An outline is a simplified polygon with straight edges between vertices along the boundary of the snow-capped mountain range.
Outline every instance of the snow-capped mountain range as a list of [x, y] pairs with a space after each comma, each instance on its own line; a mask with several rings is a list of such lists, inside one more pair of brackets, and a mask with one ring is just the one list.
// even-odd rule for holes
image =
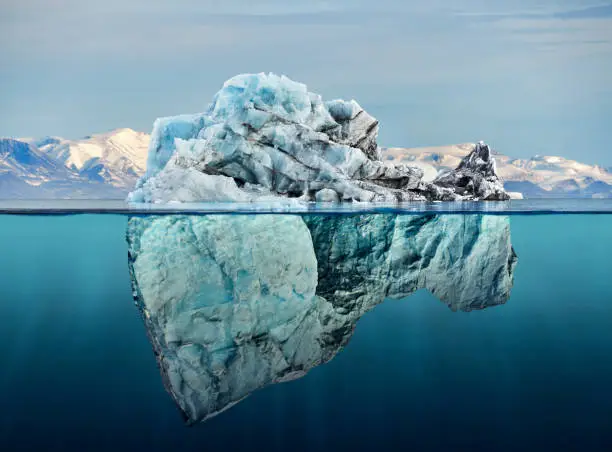
[[[520, 193], [526, 198], [547, 198], [570, 197], [607, 198], [612, 197], [612, 168], [607, 168], [597, 165], [590, 165], [557, 156], [535, 156], [528, 159], [517, 159], [494, 151], [497, 173], [504, 181], [504, 187], [507, 191]], [[467, 143], [455, 145], [420, 148], [388, 148], [382, 151], [387, 160], [398, 161], [421, 167], [424, 171], [426, 180], [431, 180], [441, 171], [449, 170], [456, 167], [462, 158], [474, 149], [475, 143]]]
[[[124, 199], [133, 188], [136, 181], [145, 171], [150, 135], [127, 128], [123, 128], [74, 140], [68, 140], [60, 137], [30, 138], [0, 138], [0, 198], [33, 198]], [[525, 198], [548, 197], [612, 197], [612, 169], [586, 164], [556, 156], [536, 156], [529, 159], [516, 159], [500, 153], [495, 153], [497, 171], [504, 181], [506, 190], [521, 193]], [[466, 144], [421, 148], [387, 148], [382, 150], [383, 159], [400, 161], [423, 168], [426, 180], [433, 180], [439, 172], [455, 168], [461, 159], [474, 149], [475, 144]]]
[[92, 135], [76, 140], [70, 140], [58, 137], [30, 138], [0, 138], [0, 198], [64, 198], [97, 199], [102, 198], [123, 199], [133, 187], [138, 177], [144, 173], [150, 135], [123, 127], [106, 133]]
[[148, 134], [140, 132], [127, 128], [122, 128], [105, 133], [89, 136], [79, 140], [68, 140], [57, 137], [46, 137], [42, 139], [22, 139], [27, 142], [72, 171], [76, 172], [90, 180], [100, 181], [116, 187], [131, 186], [144, 171], [146, 167], [147, 152], [150, 138]]

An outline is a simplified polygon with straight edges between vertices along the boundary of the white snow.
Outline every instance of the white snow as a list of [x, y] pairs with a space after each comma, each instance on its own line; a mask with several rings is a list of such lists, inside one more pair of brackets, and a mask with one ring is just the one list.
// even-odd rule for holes
[[[220, 175], [208, 175], [191, 168], [179, 168], [170, 163], [158, 177], [149, 178], [143, 183], [142, 188], [131, 193], [128, 198], [129, 202], [139, 203], [148, 202], [160, 203], [177, 202], [197, 202], [204, 199], [212, 201], [249, 201], [250, 197], [238, 188], [233, 178]], [[155, 198], [149, 196], [153, 193], [157, 194]]]
[[522, 193], [518, 192], [507, 192], [510, 197], [510, 199], [518, 199], [516, 200], [524, 199], [524, 197]]
[[34, 145], [38, 145], [38, 149], [52, 158], [62, 163], [67, 167], [75, 171], [81, 171], [89, 168], [94, 164], [103, 164], [104, 170], [101, 176], [105, 182], [115, 186], [133, 185], [136, 178], [144, 172], [146, 165], [147, 153], [150, 139], [148, 134], [127, 128], [122, 128], [80, 139], [71, 140], [55, 137], [45, 140], [21, 139]]

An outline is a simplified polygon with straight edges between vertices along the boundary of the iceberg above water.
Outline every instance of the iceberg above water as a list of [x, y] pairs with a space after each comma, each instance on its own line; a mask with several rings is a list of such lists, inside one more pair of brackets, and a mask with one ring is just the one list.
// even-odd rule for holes
[[165, 386], [189, 424], [205, 420], [230, 407], [259, 388], [301, 377], [311, 369], [332, 359], [348, 342], [360, 317], [387, 298], [404, 298], [421, 288], [429, 290], [453, 310], [468, 311], [505, 303], [509, 297], [517, 258], [510, 243], [509, 217], [481, 215], [416, 215], [376, 214], [372, 215], [301, 216], [297, 215], [176, 215], [131, 217], [128, 224], [129, 264], [135, 301], [141, 313], [160, 368]]
[[283, 76], [262, 73], [239, 75], [227, 80], [205, 113], [162, 118], [155, 122], [151, 138], [146, 173], [138, 182], [127, 201], [151, 203], [217, 201], [267, 201], [280, 198], [296, 198], [303, 201], [338, 202], [343, 201], [377, 202], [483, 200], [505, 200], [509, 197], [495, 171], [495, 165], [489, 147], [482, 142], [462, 161], [458, 168], [440, 176], [431, 182], [423, 181], [423, 170], [406, 164], [383, 162], [377, 142], [379, 123], [355, 101], [335, 100], [324, 102], [320, 95], [308, 91], [306, 86]]

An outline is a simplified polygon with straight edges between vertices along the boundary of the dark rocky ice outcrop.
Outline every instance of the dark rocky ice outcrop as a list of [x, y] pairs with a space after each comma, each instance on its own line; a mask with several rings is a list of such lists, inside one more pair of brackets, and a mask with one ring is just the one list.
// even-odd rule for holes
[[450, 188], [458, 195], [474, 199], [487, 200], [498, 200], [509, 199], [509, 195], [505, 191], [496, 172], [496, 165], [490, 147], [481, 141], [477, 143], [474, 150], [463, 159], [455, 170], [443, 173], [436, 178], [433, 182], [435, 186]]
[[336, 100], [324, 102], [320, 96], [308, 91], [306, 86], [282, 76], [261, 73], [240, 75], [227, 80], [205, 113], [157, 119], [153, 127], [146, 172], [128, 198], [131, 202], [154, 202], [247, 201], [295, 198], [304, 201], [338, 201], [387, 202], [444, 200], [503, 200], [508, 198], [497, 175], [490, 152], [477, 150], [465, 158], [460, 167], [432, 183], [424, 181], [422, 169], [399, 163], [393, 164], [382, 160], [377, 142], [379, 123], [355, 101]]
[[359, 318], [386, 298], [403, 298], [421, 288], [429, 290], [453, 310], [469, 311], [505, 303], [510, 295], [516, 256], [510, 242], [509, 218], [500, 216], [474, 215], [416, 215], [377, 214], [371, 215], [300, 216], [296, 215], [178, 215], [131, 217], [128, 225], [129, 264], [136, 303], [141, 312], [160, 367], [164, 383], [189, 424], [204, 420], [235, 404], [258, 388], [300, 377], [313, 368], [332, 359], [349, 340]]

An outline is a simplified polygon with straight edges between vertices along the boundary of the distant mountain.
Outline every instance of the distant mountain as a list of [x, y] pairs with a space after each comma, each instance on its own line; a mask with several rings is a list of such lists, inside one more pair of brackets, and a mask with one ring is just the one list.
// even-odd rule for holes
[[38, 198], [42, 199], [63, 198], [78, 198], [83, 199], [112, 198], [123, 199], [135, 182], [139, 173], [143, 171], [147, 144], [143, 149], [138, 139], [142, 134], [148, 144], [148, 135], [132, 131], [125, 134], [125, 128], [121, 130], [73, 141], [55, 137], [46, 137], [40, 140], [4, 138], [0, 139], [0, 198]]
[[[600, 166], [584, 164], [576, 161], [555, 156], [535, 156], [529, 159], [516, 159], [500, 153], [494, 152], [498, 173], [505, 182], [506, 191], [518, 192], [528, 198], [555, 197], [599, 197], [612, 198], [612, 170]], [[389, 160], [401, 161], [421, 167], [425, 173], [425, 179], [433, 179], [439, 172], [454, 168], [464, 156], [471, 152], [475, 145], [471, 143], [464, 144], [423, 148], [388, 148], [383, 150], [383, 155]]]
[[36, 186], [52, 180], [71, 178], [71, 172], [62, 164], [53, 158], [48, 156], [36, 147], [25, 142], [13, 139], [0, 139], [0, 172], [4, 174], [10, 174], [15, 177], [18, 177], [21, 181], [30, 185]]
[[41, 197], [47, 197], [45, 196], [38, 196], [38, 193], [42, 193], [42, 190], [38, 187], [29, 184], [11, 172], [6, 172], [0, 169], [0, 199], [29, 199]]
[[120, 189], [131, 189], [138, 178], [145, 170], [149, 138], [148, 134], [140, 132], [127, 128], [122, 128], [105, 133], [93, 135], [77, 140], [68, 140], [56, 137], [48, 137], [38, 140], [29, 140], [30, 144], [37, 147], [41, 151], [61, 163], [70, 170], [79, 174], [88, 180], [104, 183]]
[[20, 198], [47, 197], [46, 185], [58, 180], [69, 181], [75, 181], [75, 177], [64, 165], [43, 153], [35, 147], [27, 143], [13, 139], [0, 139], [0, 198]]
[[[150, 135], [127, 128], [123, 128], [74, 140], [68, 140], [60, 137], [28, 138], [0, 138], [0, 198], [64, 198], [97, 199], [104, 198], [123, 199], [133, 187], [137, 179], [145, 171]], [[560, 197], [612, 197], [612, 168], [584, 164], [576, 161], [554, 156], [536, 156], [529, 159], [517, 159], [495, 152], [497, 171], [504, 180], [506, 190], [519, 193], [525, 198]], [[467, 143], [447, 146], [416, 148], [387, 148], [382, 150], [383, 158], [404, 162], [421, 167], [424, 171], [426, 180], [433, 180], [439, 172], [455, 168], [463, 157], [473, 150], [475, 144]]]

